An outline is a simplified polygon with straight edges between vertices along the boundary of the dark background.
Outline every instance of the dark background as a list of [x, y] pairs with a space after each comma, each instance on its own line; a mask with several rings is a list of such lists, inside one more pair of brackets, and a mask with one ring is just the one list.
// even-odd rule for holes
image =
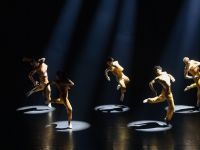
[[[149, 1], [141, 0], [136, 3], [136, 11], [135, 19], [132, 20], [134, 25], [134, 33], [131, 35], [133, 44], [129, 47], [130, 51], [131, 60], [126, 67], [125, 57], [115, 57], [125, 69], [125, 74], [130, 77], [131, 81], [130, 85], [128, 86], [124, 104], [129, 106], [132, 110], [130, 115], [125, 116], [131, 120], [144, 119], [162, 119], [160, 114], [164, 114], [163, 110], [167, 103], [143, 106], [142, 100], [153, 95], [147, 84], [154, 78], [153, 69], [153, 65], [161, 65], [161, 58], [166, 57], [164, 64], [163, 69], [172, 74], [179, 81], [172, 84], [172, 88], [176, 105], [177, 104], [195, 105], [196, 101], [196, 90], [186, 93], [183, 92], [184, 87], [191, 82], [183, 79], [183, 70], [184, 66], [182, 62], [183, 56], [187, 55], [193, 59], [199, 60], [200, 56], [199, 50], [200, 45], [192, 45], [191, 48], [196, 48], [178, 56], [181, 49], [171, 50], [170, 54], [166, 53], [169, 40], [179, 13], [183, 4], [183, 0], [169, 1]], [[2, 81], [4, 85], [3, 92], [3, 108], [4, 120], [10, 124], [9, 128], [17, 130], [23, 129], [23, 124], [28, 130], [29, 134], [22, 135], [22, 139], [25, 138], [29, 139], [32, 135], [29, 127], [29, 123], [21, 118], [15, 111], [20, 106], [35, 104], [44, 104], [40, 93], [35, 94], [28, 101], [24, 94], [32, 87], [31, 83], [26, 76], [31, 67], [21, 61], [24, 56], [36, 58], [45, 57], [48, 45], [50, 45], [52, 36], [59, 19], [63, 7], [71, 2], [70, 0], [44, 1], [35, 0], [37, 1], [19, 1], [5, 6], [9, 8], [5, 13], [5, 29], [2, 30], [5, 35], [3, 44], [5, 52], [1, 57], [7, 61], [2, 61], [3, 71], [3, 76]], [[73, 24], [73, 29], [65, 42], [68, 43], [67, 52], [63, 53], [65, 59], [62, 66], [55, 65], [62, 60], [55, 56], [52, 58], [47, 58], [49, 80], [54, 80], [55, 70], [64, 70], [68, 75], [76, 84], [70, 94], [73, 111], [73, 117], [77, 120], [86, 120], [93, 123], [96, 117], [93, 111], [94, 106], [101, 104], [119, 103], [119, 93], [115, 90], [116, 86], [115, 78], [111, 76], [111, 82], [109, 83], [105, 80], [104, 73], [106, 65], [106, 59], [112, 55], [111, 51], [115, 51], [113, 44], [115, 40], [118, 23], [118, 19], [120, 8], [123, 4], [123, 0], [118, 0], [115, 18], [110, 31], [108, 39], [104, 44], [102, 51], [104, 53], [101, 61], [97, 63], [99, 55], [95, 55], [95, 49], [90, 50], [93, 54], [89, 55], [84, 52], [84, 45], [91, 29], [93, 25], [92, 23], [98, 10], [101, 0], [94, 1], [84, 0], [80, 6], [78, 15]], [[177, 73], [177, 67], [178, 63], [181, 71]], [[81, 65], [80, 72], [74, 71]], [[53, 52], [56, 54], [58, 50], [54, 47]], [[21, 121], [21, 122], [15, 128], [15, 123]], [[17, 139], [16, 143], [24, 142]], [[14, 113], [9, 112], [14, 109]], [[87, 61], [78, 61], [80, 59]], [[62, 112], [61, 116], [66, 114]], [[101, 30], [100, 26], [97, 30]], [[199, 37], [195, 40], [199, 41]], [[98, 31], [96, 35], [98, 38]], [[104, 40], [100, 38], [97, 40]]]
[[[182, 62], [182, 57], [177, 55], [181, 49], [175, 49], [171, 50], [171, 54], [166, 55], [167, 47], [170, 37], [181, 7], [184, 4], [182, 0], [164, 2], [148, 1], [141, 0], [136, 3], [136, 14], [134, 22], [133, 44], [130, 48], [131, 62], [125, 66], [125, 57], [120, 58], [120, 55], [116, 58], [125, 69], [125, 74], [130, 77], [131, 81], [128, 96], [133, 97], [137, 100], [132, 101], [131, 100], [130, 106], [140, 102], [138, 100], [149, 95], [148, 90], [149, 92], [148, 82], [154, 77], [153, 70], [153, 65], [160, 65], [168, 72], [175, 76], [178, 81], [181, 78], [184, 83], [183, 72], [184, 65]], [[50, 39], [52, 38], [54, 30], [61, 14], [61, 9], [71, 1], [36, 1], [32, 2], [20, 1], [15, 4], [10, 22], [8, 25], [9, 29], [7, 34], [8, 38], [8, 56], [12, 57], [11, 62], [12, 69], [8, 69], [11, 74], [14, 83], [15, 94], [21, 98], [23, 92], [30, 83], [27, 79], [27, 75], [29, 70], [28, 65], [22, 63], [21, 59], [25, 56], [35, 58], [46, 57], [45, 52], [52, 41]], [[56, 62], [49, 62], [52, 60], [47, 58], [47, 63], [49, 66], [49, 79], [52, 80], [55, 74], [54, 70], [64, 70], [73, 80], [75, 75], [73, 70], [84, 56], [84, 43], [92, 27], [92, 22], [98, 7], [102, 1], [91, 1], [87, 0], [82, 3], [73, 28], [72, 34], [69, 36], [67, 53], [64, 53], [64, 60], [63, 65], [55, 69], [55, 64], [59, 63], [60, 59], [55, 57]], [[108, 40], [101, 51], [104, 52], [103, 60], [97, 66], [93, 67], [93, 64], [97, 64], [94, 59], [100, 57], [98, 56], [92, 55], [87, 57], [87, 62], [84, 67], [84, 73], [81, 73], [79, 80], [83, 80], [87, 78], [88, 83], [95, 81], [89, 79], [95, 72], [99, 72], [101, 75], [96, 76], [96, 86], [92, 92], [90, 88], [88, 92], [95, 93], [92, 95], [98, 95], [101, 87], [104, 87], [109, 85], [105, 79], [104, 74], [104, 70], [106, 66], [106, 59], [112, 55], [111, 51], [115, 51], [113, 48], [113, 43], [115, 39], [116, 31], [117, 21], [114, 22]], [[190, 52], [185, 54], [192, 59], [198, 60], [199, 56], [199, 47], [191, 46], [196, 48]], [[167, 59], [163, 67], [161, 62], [164, 55]], [[122, 5], [123, 1], [118, 0], [118, 6]], [[176, 71], [179, 64], [180, 71], [178, 75]], [[17, 100], [15, 105], [18, 105], [22, 100]], [[181, 88], [184, 88], [186, 84], [183, 83]], [[116, 12], [116, 18], [120, 15]], [[56, 48], [54, 48], [54, 52], [56, 53]], [[96, 51], [94, 49], [90, 51]], [[78, 93], [82, 91], [77, 91]]]

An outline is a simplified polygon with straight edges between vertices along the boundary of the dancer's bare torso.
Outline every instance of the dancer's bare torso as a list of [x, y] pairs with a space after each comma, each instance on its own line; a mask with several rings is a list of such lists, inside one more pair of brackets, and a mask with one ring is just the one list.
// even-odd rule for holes
[[122, 78], [123, 74], [123, 72], [124, 68], [120, 65], [119, 65], [118, 61], [114, 61], [110, 67], [111, 68], [109, 68], [114, 76], [119, 79], [120, 78]]
[[47, 84], [49, 82], [48, 79], [47, 71], [48, 67], [45, 63], [43, 63], [41, 64], [30, 72], [29, 77], [32, 81], [34, 80], [32, 76], [33, 74], [37, 73], [39, 78], [39, 85], [43, 84]]
[[200, 78], [200, 71], [199, 66], [200, 68], [200, 63], [195, 62], [197, 61], [192, 60], [191, 59], [185, 67], [185, 72], [188, 73], [189, 73], [193, 76], [199, 76]]
[[170, 90], [171, 83], [170, 79], [171, 81], [170, 77], [167, 72], [162, 72], [162, 74], [156, 77], [155, 80], [156, 82], [160, 83], [164, 90], [168, 91], [169, 90]]

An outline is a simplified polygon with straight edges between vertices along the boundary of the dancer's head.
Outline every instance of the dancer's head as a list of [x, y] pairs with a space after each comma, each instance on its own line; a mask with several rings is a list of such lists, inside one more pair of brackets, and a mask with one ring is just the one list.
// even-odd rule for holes
[[162, 70], [162, 67], [160, 66], [154, 66], [154, 70], [157, 75], [161, 74]]
[[44, 63], [46, 59], [47, 58], [39, 58], [38, 61], [40, 63]]
[[186, 64], [190, 61], [188, 57], [184, 57], [183, 60], [184, 63]]
[[31, 63], [29, 64], [33, 67], [37, 67], [41, 64], [45, 62], [45, 58], [40, 58], [36, 60], [37, 59], [25, 57], [21, 60], [24, 62], [26, 62]]
[[107, 64], [109, 65], [115, 60], [111, 57], [109, 57], [107, 60]]

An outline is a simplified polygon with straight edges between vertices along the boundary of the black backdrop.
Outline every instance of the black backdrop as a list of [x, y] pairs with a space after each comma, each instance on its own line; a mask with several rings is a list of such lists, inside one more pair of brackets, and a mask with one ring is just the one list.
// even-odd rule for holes
[[[69, 2], [69, 0], [63, 1], [65, 0], [49, 1], [45, 0], [41, 1], [37, 0], [35, 1], [18, 1], [14, 3], [8, 3], [8, 8], [4, 13], [5, 21], [2, 23], [5, 25], [2, 30], [5, 34], [2, 48], [2, 52], [5, 50], [4, 54], [2, 53], [2, 58], [6, 60], [1, 63], [3, 68], [2, 73], [3, 91], [2, 110], [8, 112], [11, 106], [14, 110], [18, 107], [24, 104], [25, 99], [24, 94], [26, 90], [30, 87], [30, 83], [27, 79], [28, 66], [27, 66], [21, 62], [22, 56], [35, 57], [42, 57], [45, 50], [50, 41], [54, 29], [59, 18], [59, 15], [63, 6]], [[135, 30], [133, 42], [135, 43], [132, 48], [131, 68], [127, 68], [127, 73], [133, 81], [128, 90], [127, 91], [127, 99], [130, 99], [127, 103], [130, 107], [139, 106], [141, 105], [141, 100], [151, 94], [147, 83], [153, 78], [152, 70], [153, 66], [159, 64], [160, 58], [164, 52], [172, 30], [183, 2], [182, 0], [160, 2], [140, 0], [136, 3], [137, 5], [136, 16], [134, 30]], [[83, 0], [77, 19], [70, 38], [69, 51], [65, 65], [63, 67], [69, 75], [71, 70], [76, 63], [76, 59], [81, 55], [80, 49], [84, 42], [92, 25], [92, 19], [101, 1], [97, 1]], [[91, 101], [95, 104], [94, 99], [98, 99], [96, 96], [101, 88], [108, 85], [104, 77], [103, 73], [96, 82], [96, 90], [87, 92], [92, 92]], [[115, 25], [113, 25], [112, 32], [109, 38], [108, 43], [105, 49], [109, 53], [111, 49], [115, 34]], [[101, 69], [102, 74], [106, 64], [103, 64], [92, 71], [86, 67], [86, 72], [94, 72]], [[192, 92], [187, 94], [183, 94], [184, 97], [192, 97], [196, 99], [196, 92]], [[196, 50], [195, 54], [191, 54], [191, 57], [200, 58], [199, 50], [200, 46], [198, 46], [198, 50]], [[83, 91], [81, 90], [76, 90], [76, 96]], [[186, 100], [184, 101], [193, 105], [193, 102]], [[171, 73], [175, 72], [174, 68], [170, 68]], [[109, 55], [104, 57], [103, 63], [104, 62]], [[185, 80], [183, 85], [182, 90], [186, 84]], [[10, 120], [6, 114], [5, 119]], [[50, 80], [54, 77], [51, 73]], [[77, 96], [77, 100], [82, 98]], [[74, 104], [79, 104], [75, 100]], [[175, 61], [183, 61], [181, 60], [172, 60]], [[119, 0], [119, 4], [123, 1]], [[176, 77], [180, 79], [184, 77]], [[13, 115], [11, 112], [11, 116], [13, 119]], [[49, 66], [50, 68], [54, 66]]]

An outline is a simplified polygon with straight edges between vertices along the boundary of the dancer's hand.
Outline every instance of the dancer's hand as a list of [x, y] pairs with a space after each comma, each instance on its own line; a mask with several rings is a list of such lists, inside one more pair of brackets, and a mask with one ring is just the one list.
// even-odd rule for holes
[[188, 91], [189, 89], [188, 85], [184, 90], [184, 92]]
[[36, 81], [34, 82], [34, 86], [36, 86], [40, 84], [38, 83], [40, 82]]
[[172, 79], [172, 82], [175, 82], [175, 79]]
[[106, 76], [107, 80], [110, 81], [110, 77]]

